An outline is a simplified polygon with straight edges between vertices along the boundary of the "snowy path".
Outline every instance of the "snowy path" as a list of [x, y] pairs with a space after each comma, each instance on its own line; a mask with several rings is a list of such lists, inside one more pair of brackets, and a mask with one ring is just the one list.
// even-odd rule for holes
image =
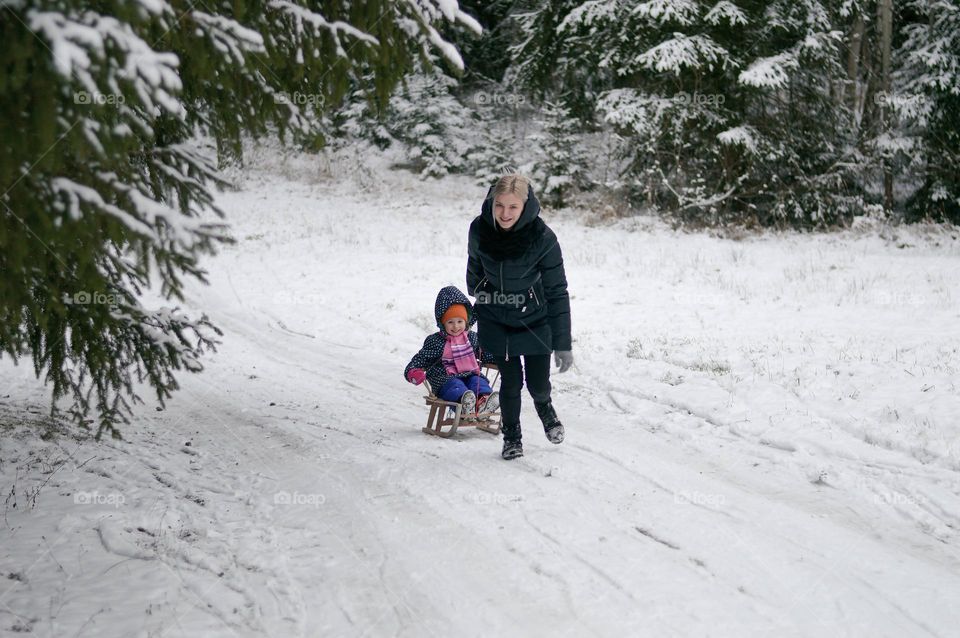
[[[412, 179], [389, 173], [367, 195], [251, 172], [244, 191], [221, 197], [239, 242], [210, 262], [211, 287], [193, 287], [189, 305], [206, 310], [227, 335], [203, 375], [188, 377], [164, 413], [144, 405], [126, 443], [56, 445], [69, 459], [40, 492], [38, 508], [8, 508], [0, 566], [9, 577], [0, 593], [0, 633], [23, 626], [37, 635], [379, 636], [383, 635], [952, 636], [960, 625], [960, 465], [958, 373], [960, 366], [960, 251], [949, 236], [902, 249], [876, 238], [776, 237], [736, 242], [654, 229], [587, 228], [568, 217], [551, 220], [564, 248], [573, 299], [576, 370], [554, 378], [557, 408], [567, 425], [567, 442], [553, 447], [539, 433], [529, 400], [524, 406], [526, 458], [508, 464], [499, 459], [499, 440], [475, 431], [448, 441], [423, 436], [421, 391], [402, 382], [402, 367], [432, 327], [432, 299], [443, 284], [463, 285], [465, 229], [481, 191], [455, 179], [414, 191]], [[2, 450], [4, 487], [35, 453], [57, 454], [42, 443], [6, 440]], [[33, 390], [25, 370], [6, 367], [2, 409]], [[77, 503], [76, 491], [118, 498], [122, 503]]]

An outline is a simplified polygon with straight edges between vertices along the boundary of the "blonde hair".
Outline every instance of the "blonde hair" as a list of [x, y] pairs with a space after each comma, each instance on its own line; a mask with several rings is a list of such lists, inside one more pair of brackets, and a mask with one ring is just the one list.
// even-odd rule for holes
[[523, 203], [527, 200], [530, 181], [527, 177], [521, 174], [507, 174], [499, 178], [494, 187], [491, 197], [492, 200], [501, 195], [510, 194], [516, 195]]

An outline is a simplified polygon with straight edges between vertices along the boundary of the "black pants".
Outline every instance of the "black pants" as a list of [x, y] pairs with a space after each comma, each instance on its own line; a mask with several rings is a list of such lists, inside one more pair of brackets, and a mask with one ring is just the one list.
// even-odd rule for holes
[[500, 371], [500, 405], [504, 438], [520, 440], [521, 436], [520, 426], [521, 394], [525, 379], [530, 394], [536, 404], [549, 403], [551, 398], [550, 369], [550, 354], [544, 355], [523, 355], [523, 364], [520, 356], [513, 356], [508, 360], [498, 358], [496, 362]]

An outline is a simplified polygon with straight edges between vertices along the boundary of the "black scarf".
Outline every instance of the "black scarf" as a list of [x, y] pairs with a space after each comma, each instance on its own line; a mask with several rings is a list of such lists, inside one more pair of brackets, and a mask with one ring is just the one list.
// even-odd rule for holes
[[546, 226], [542, 219], [537, 217], [530, 223], [516, 230], [504, 230], [493, 227], [482, 218], [476, 226], [477, 234], [480, 250], [498, 261], [519, 257], [526, 253], [536, 240], [538, 240], [545, 230]]

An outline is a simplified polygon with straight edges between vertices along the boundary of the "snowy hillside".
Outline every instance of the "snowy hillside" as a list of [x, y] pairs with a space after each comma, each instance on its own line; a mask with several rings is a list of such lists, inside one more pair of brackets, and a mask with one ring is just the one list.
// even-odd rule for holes
[[148, 400], [121, 442], [94, 443], [63, 433], [37, 438], [47, 391], [33, 379], [30, 363], [0, 362], [0, 485], [6, 499], [0, 545], [0, 635], [61, 636], [957, 636], [960, 619], [960, 249], [956, 234], [934, 228], [830, 235], [771, 234], [739, 240], [680, 234], [646, 218], [607, 224], [575, 210], [544, 214], [563, 246], [572, 300], [575, 368], [554, 380], [556, 407], [566, 426], [567, 442], [553, 447], [541, 434], [528, 395], [524, 402], [525, 458], [505, 463], [498, 438], [473, 430], [447, 441], [425, 436], [422, 390], [404, 382], [401, 370], [433, 326], [433, 299], [442, 285], [464, 286], [467, 229], [485, 191], [460, 177], [419, 184], [415, 177], [344, 156], [331, 162], [263, 152], [255, 168], [235, 176], [243, 190], [218, 196], [237, 242], [206, 262], [211, 286], [190, 285], [189, 309], [206, 311], [226, 334], [201, 375], [181, 375], [182, 388], [161, 412]]

